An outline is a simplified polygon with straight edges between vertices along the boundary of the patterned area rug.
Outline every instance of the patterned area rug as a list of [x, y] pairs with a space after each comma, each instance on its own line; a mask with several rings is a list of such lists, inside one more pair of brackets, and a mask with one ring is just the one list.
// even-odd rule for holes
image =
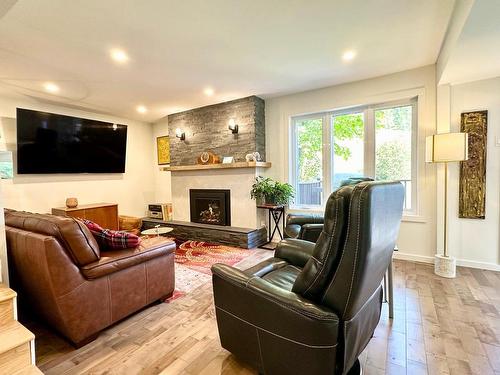
[[216, 263], [221, 263], [229, 265], [234, 265], [252, 254], [252, 251], [245, 249], [198, 241], [189, 240], [184, 242], [176, 241], [177, 246], [175, 254], [175, 269], [176, 289], [173, 295], [164, 302], [169, 303], [198, 288], [200, 286], [211, 280], [211, 266]]
[[211, 275], [210, 267], [216, 263], [221, 263], [229, 265], [234, 265], [251, 254], [251, 252], [245, 249], [198, 241], [186, 241], [177, 246], [175, 257], [175, 262], [185, 266], [195, 271]]

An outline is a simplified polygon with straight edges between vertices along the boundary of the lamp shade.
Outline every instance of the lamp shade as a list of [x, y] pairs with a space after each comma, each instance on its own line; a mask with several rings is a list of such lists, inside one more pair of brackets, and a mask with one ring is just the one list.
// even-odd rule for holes
[[426, 162], [433, 163], [446, 162], [463, 161], [468, 159], [468, 133], [444, 133], [442, 134], [438, 134], [426, 137]]

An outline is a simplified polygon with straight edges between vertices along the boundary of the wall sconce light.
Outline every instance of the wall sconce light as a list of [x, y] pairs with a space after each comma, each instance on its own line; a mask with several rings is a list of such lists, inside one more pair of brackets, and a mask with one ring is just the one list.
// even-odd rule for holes
[[185, 132], [184, 132], [179, 128], [177, 128], [175, 132], [176, 133], [176, 137], [180, 139], [182, 141], [186, 140], [185, 139]]
[[236, 124], [234, 119], [230, 119], [229, 122], [228, 128], [232, 131], [233, 134], [237, 134], [238, 132], [238, 125]]

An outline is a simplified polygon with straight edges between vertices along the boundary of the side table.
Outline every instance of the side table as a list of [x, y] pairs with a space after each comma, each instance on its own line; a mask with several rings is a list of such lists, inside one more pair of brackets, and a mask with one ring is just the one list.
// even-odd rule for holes
[[[277, 205], [263, 204], [261, 205], [257, 205], [257, 208], [265, 209], [268, 210], [268, 224], [269, 222], [268, 231], [268, 242], [267, 242], [259, 247], [270, 250], [274, 250], [274, 248], [264, 246], [272, 242], [272, 241], [277, 230], [280, 239], [283, 239], [283, 235], [285, 228], [285, 222], [284, 218], [285, 210], [285, 205]], [[280, 230], [279, 223], [282, 219], [282, 230]], [[273, 221], [270, 221], [272, 217]]]

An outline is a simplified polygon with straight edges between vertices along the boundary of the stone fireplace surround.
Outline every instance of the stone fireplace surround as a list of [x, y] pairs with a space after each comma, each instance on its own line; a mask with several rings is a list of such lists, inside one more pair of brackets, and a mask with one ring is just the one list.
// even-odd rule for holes
[[[171, 172], [171, 178], [173, 213], [174, 220], [191, 222], [190, 189], [223, 189], [230, 190], [231, 199], [230, 204], [231, 226], [236, 227], [258, 229], [264, 224], [264, 215], [260, 216], [255, 203], [250, 197], [251, 186], [262, 169], [258, 166], [244, 168], [180, 170], [174, 168], [189, 166], [196, 167], [198, 156], [205, 151], [210, 151], [221, 157], [226, 156], [233, 156], [236, 162], [245, 162], [245, 155], [257, 151], [265, 162], [265, 102], [261, 98], [253, 96], [194, 109], [168, 116], [168, 125], [170, 138]], [[228, 128], [229, 119], [234, 119], [239, 127], [239, 133], [233, 134]], [[187, 135], [184, 140], [175, 137], [176, 128], [180, 129]]]

